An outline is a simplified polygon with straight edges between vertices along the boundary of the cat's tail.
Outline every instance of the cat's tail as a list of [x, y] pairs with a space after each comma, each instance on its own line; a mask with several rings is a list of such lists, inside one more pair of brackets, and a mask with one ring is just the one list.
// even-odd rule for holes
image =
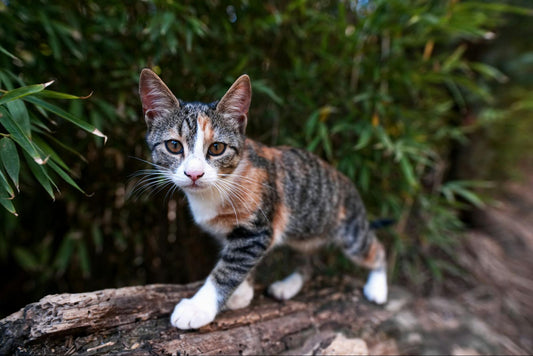
[[375, 230], [387, 227], [396, 223], [396, 220], [394, 219], [388, 218], [384, 218], [382, 219], [378, 219], [371, 221], [370, 220], [369, 226], [371, 230]]

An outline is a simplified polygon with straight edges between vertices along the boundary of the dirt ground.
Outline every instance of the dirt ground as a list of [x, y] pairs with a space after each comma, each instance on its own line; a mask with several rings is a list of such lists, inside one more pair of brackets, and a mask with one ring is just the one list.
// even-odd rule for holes
[[388, 308], [399, 309], [382, 329], [383, 333], [381, 337], [366, 339], [370, 354], [451, 354], [455, 355], [498, 354], [533, 354], [533, 174], [529, 174], [523, 182], [506, 184], [500, 196], [486, 208], [473, 214], [472, 227], [468, 232], [458, 253], [461, 266], [471, 274], [467, 283], [455, 283], [451, 281], [446, 284], [447, 293], [443, 296], [430, 298], [412, 298], [405, 290], [392, 288]]
[[523, 182], [506, 184], [502, 195], [488, 208], [474, 215], [473, 223], [476, 228], [468, 233], [463, 249], [460, 255], [460, 260], [465, 269], [468, 269], [479, 284], [473, 289], [457, 291], [457, 299], [470, 311], [481, 318], [508, 339], [504, 346], [509, 353], [518, 354], [533, 354], [533, 176], [531, 172]]

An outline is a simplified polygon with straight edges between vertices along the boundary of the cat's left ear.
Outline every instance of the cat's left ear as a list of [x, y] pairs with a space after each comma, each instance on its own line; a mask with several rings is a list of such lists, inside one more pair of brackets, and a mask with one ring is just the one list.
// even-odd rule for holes
[[241, 133], [244, 133], [247, 122], [247, 115], [251, 101], [252, 90], [249, 75], [244, 74], [237, 79], [222, 98], [217, 105], [216, 110], [221, 113], [232, 118], [233, 120], [237, 120]]

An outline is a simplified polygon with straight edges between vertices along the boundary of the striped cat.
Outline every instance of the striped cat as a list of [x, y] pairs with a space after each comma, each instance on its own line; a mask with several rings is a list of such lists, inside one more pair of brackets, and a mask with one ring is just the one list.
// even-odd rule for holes
[[[152, 153], [156, 176], [161, 184], [172, 183], [181, 188], [187, 197], [195, 222], [221, 242], [222, 247], [220, 259], [198, 292], [192, 298], [180, 300], [171, 316], [171, 324], [180, 329], [196, 329], [213, 321], [218, 312], [225, 307], [232, 309], [247, 307], [253, 297], [252, 274], [259, 261], [274, 247], [284, 244], [307, 252], [328, 243], [336, 243], [353, 262], [372, 270], [363, 291], [366, 298], [378, 304], [385, 303], [387, 298], [386, 264], [385, 251], [368, 224], [364, 206], [356, 189], [348, 178], [311, 153], [291, 147], [269, 147], [245, 137], [248, 110], [251, 100], [251, 85], [248, 75], [240, 76], [220, 100], [212, 103], [185, 102], [177, 99], [159, 77], [149, 69], [144, 69], [140, 76], [140, 95], [147, 128], [147, 142]], [[282, 300], [290, 299], [299, 292], [308, 274], [302, 269], [271, 285], [268, 290], [273, 297]]]

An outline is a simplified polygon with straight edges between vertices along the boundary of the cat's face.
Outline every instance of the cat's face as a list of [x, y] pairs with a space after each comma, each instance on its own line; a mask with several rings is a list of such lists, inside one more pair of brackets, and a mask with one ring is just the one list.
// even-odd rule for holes
[[251, 88], [248, 76], [242, 76], [237, 80], [220, 101], [209, 104], [180, 102], [176, 98], [156, 74], [145, 68], [140, 76], [140, 93], [146, 122], [148, 127], [147, 142], [152, 152], [153, 161], [165, 179], [172, 182], [190, 195], [215, 190], [221, 191], [224, 187], [224, 182], [234, 171], [242, 158], [244, 141], [244, 133], [251, 96]]

